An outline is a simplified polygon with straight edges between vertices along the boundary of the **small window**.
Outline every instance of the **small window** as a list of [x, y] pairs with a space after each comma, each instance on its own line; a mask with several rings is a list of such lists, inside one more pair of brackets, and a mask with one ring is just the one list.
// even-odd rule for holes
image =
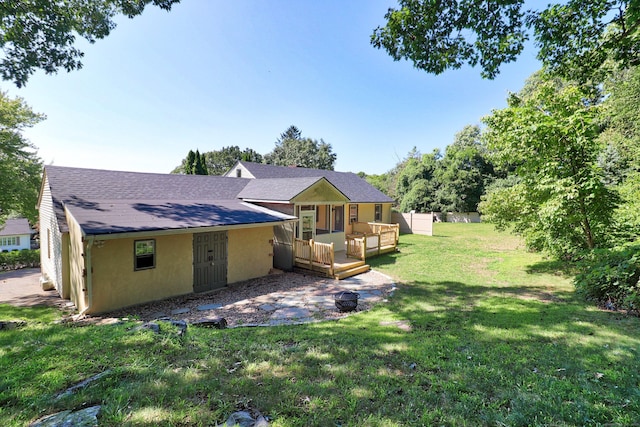
[[242, 171], [239, 167], [237, 170], [236, 168], [236, 177], [242, 177]]
[[52, 247], [51, 238], [51, 234], [50, 229], [47, 229], [47, 258], [50, 259], [51, 259], [51, 245]]
[[151, 239], [152, 240], [139, 240], [134, 242], [135, 257], [134, 258], [134, 269], [139, 270], [155, 268], [155, 240]]
[[375, 214], [374, 221], [377, 222], [381, 222], [382, 220], [382, 205], [380, 204], [376, 204], [375, 207]]
[[351, 204], [349, 207], [349, 221], [350, 223], [357, 222], [358, 220], [358, 205], [356, 204]]

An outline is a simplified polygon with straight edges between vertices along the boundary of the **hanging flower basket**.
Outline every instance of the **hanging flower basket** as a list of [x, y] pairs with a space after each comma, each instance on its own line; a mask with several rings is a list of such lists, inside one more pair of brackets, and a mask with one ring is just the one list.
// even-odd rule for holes
[[348, 291], [343, 291], [334, 295], [335, 303], [336, 307], [342, 312], [347, 312], [355, 310], [357, 306], [358, 302], [359, 294], [354, 292]]

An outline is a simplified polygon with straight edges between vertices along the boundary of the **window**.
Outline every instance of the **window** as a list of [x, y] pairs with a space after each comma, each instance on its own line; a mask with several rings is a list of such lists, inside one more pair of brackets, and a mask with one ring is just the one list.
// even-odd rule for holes
[[334, 218], [334, 225], [333, 230], [336, 231], [344, 231], [344, 206], [334, 206], [333, 210]]
[[242, 177], [242, 171], [239, 167], [237, 170], [236, 168], [236, 177]]
[[381, 222], [382, 220], [382, 205], [380, 204], [376, 204], [375, 206], [375, 210], [374, 221], [377, 222]]
[[0, 238], [0, 246], [16, 246], [20, 244], [19, 239], [19, 237], [13, 236], [11, 237], [6, 237]]
[[356, 204], [351, 204], [349, 207], [349, 221], [350, 223], [357, 222], [358, 220], [358, 205]]
[[134, 242], [134, 249], [135, 253], [134, 262], [134, 269], [138, 270], [155, 268], [155, 240], [152, 239], [148, 240], [139, 240]]
[[51, 239], [51, 234], [50, 229], [47, 229], [47, 258], [50, 259], [51, 259], [51, 244], [52, 246]]

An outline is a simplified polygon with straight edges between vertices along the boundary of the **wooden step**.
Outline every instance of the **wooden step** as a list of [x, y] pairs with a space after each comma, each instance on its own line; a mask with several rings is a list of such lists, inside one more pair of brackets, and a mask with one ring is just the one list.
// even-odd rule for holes
[[360, 266], [345, 270], [336, 273], [334, 277], [339, 280], [354, 276], [358, 274], [366, 272], [370, 270], [370, 266], [366, 264]]

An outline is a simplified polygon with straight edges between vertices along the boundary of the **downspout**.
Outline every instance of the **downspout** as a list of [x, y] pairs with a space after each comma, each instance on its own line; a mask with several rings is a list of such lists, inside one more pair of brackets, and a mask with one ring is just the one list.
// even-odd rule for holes
[[93, 296], [92, 293], [92, 248], [94, 241], [94, 236], [89, 236], [85, 242], [86, 245], [85, 249], [86, 277], [86, 282], [85, 284], [88, 295], [88, 303], [86, 308], [82, 310], [79, 314], [83, 315], [91, 309]]

